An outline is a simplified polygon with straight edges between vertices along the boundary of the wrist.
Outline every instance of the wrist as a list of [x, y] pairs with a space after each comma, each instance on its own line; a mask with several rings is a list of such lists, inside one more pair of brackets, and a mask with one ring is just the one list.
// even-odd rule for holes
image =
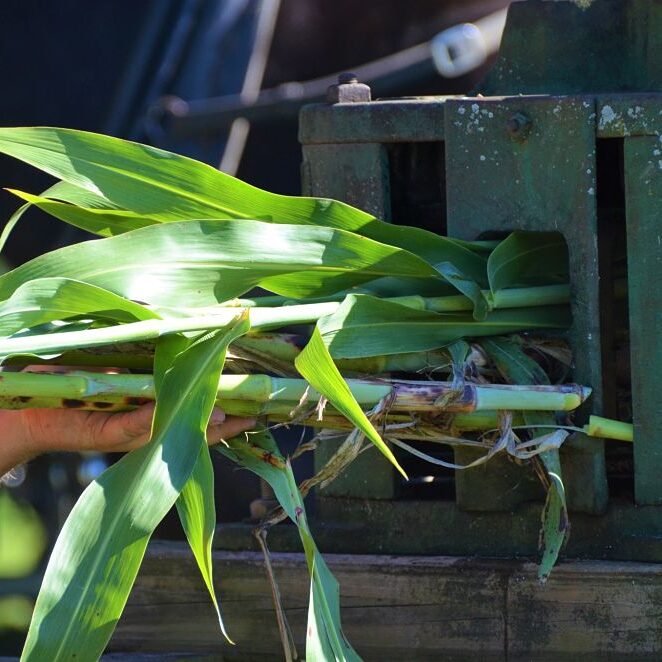
[[28, 423], [24, 415], [28, 410], [15, 411], [11, 410], [0, 410], [0, 430], [2, 430], [2, 438], [0, 453], [0, 475], [3, 475], [16, 466], [32, 459], [39, 454], [40, 450], [30, 431]]

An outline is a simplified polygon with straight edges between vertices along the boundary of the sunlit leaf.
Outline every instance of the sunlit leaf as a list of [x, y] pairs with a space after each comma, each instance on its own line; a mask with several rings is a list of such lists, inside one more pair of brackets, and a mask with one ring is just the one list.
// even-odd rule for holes
[[116, 625], [135, 579], [151, 533], [175, 502], [192, 472], [201, 447], [205, 446], [205, 428], [214, 403], [225, 350], [232, 339], [246, 332], [248, 325], [246, 318], [241, 318], [227, 329], [210, 335], [179, 354], [164, 376], [155, 412], [151, 442], [125, 456], [86, 488], [65, 522], [50, 558], [22, 656], [23, 661], [70, 660], [83, 651], [88, 659], [96, 659], [100, 656]]
[[328, 228], [278, 225], [246, 220], [239, 224], [231, 221], [187, 221], [143, 228], [115, 237], [85, 242], [42, 255], [0, 277], [0, 299], [9, 297], [17, 287], [34, 278], [64, 277], [91, 283], [131, 299], [168, 306], [207, 306], [241, 295], [258, 284], [279, 294], [300, 297], [332, 293], [386, 274], [419, 278], [441, 276], [421, 259], [403, 250], [384, 245], [353, 234]]
[[335, 365], [323, 340], [318, 327], [316, 327], [307, 345], [295, 359], [295, 365], [300, 374], [341, 413], [366, 435], [391, 462], [405, 478], [407, 477], [392, 453], [357, 402], [344, 379]]
[[[28, 128], [0, 128], [0, 152], [22, 160], [76, 187], [90, 192], [98, 199], [108, 200], [107, 205], [164, 221], [198, 218], [248, 218], [280, 223], [325, 226], [349, 230], [383, 243], [404, 248], [422, 257], [431, 264], [449, 262], [468, 277], [484, 285], [485, 279], [485, 260], [478, 252], [469, 249], [466, 244], [417, 228], [391, 225], [349, 205], [334, 200], [278, 195], [261, 190], [197, 161], [152, 147], [97, 134], [73, 130], [46, 127]], [[80, 204], [80, 198], [49, 194]]]

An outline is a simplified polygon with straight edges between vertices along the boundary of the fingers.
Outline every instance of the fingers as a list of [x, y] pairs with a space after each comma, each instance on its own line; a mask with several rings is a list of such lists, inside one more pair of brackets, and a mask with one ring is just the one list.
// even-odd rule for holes
[[[27, 409], [20, 412], [24, 425], [27, 439], [25, 445], [34, 456], [39, 453], [53, 451], [71, 451], [126, 452], [142, 446], [149, 441], [155, 404], [149, 402], [133, 411], [123, 412], [76, 411], [59, 409]], [[207, 430], [207, 442], [214, 445], [224, 439], [229, 439], [255, 426], [255, 419], [230, 416], [226, 416], [222, 410], [217, 408], [212, 411]]]
[[229, 439], [251, 429], [256, 425], [256, 418], [248, 418], [232, 416], [227, 416], [223, 423], [214, 425], [210, 423], [207, 429], [207, 444], [213, 445], [227, 439]]

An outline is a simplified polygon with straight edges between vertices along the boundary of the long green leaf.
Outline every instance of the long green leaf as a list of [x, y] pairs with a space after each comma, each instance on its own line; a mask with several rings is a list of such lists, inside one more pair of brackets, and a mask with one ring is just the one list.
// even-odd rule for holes
[[[216, 524], [214, 484], [214, 474], [208, 448], [206, 444], [200, 449], [197, 461], [176, 502], [177, 511], [188, 542], [214, 606], [221, 631], [227, 640], [232, 643], [224, 625], [213, 581], [212, 545]], [[155, 390], [158, 397], [164, 386], [163, 376], [179, 354], [185, 351], [192, 341], [181, 335], [173, 334], [163, 339], [155, 364]]]
[[310, 340], [295, 360], [295, 367], [308, 383], [332, 403], [334, 407], [366, 435], [406, 479], [406, 474], [357, 402], [346, 382], [335, 365], [323, 340], [317, 325]]
[[[151, 217], [142, 216], [133, 212], [111, 209], [88, 209], [13, 190], [11, 191], [19, 197], [60, 219], [75, 226], [105, 237], [113, 236], [155, 224], [155, 220]], [[368, 283], [367, 288], [385, 290], [391, 282], [391, 288], [398, 287], [400, 291], [409, 288], [418, 293], [422, 291], [430, 291], [437, 294], [444, 292], [444, 286], [439, 280], [440, 273], [452, 288], [467, 296], [474, 306], [474, 315], [476, 319], [484, 319], [488, 309], [487, 302], [479, 284], [448, 261], [433, 265], [438, 275], [428, 269], [426, 279], [419, 277], [394, 278], [390, 276]]]
[[[72, 204], [66, 206], [72, 209], [79, 208], [71, 205], [89, 208], [85, 211], [91, 211], [95, 208], [106, 209], [115, 207], [110, 202], [89, 191], [62, 181], [60, 181], [45, 191], [41, 196], [32, 196], [40, 200], [45, 200], [53, 198]], [[4, 246], [18, 223], [34, 201], [30, 200], [14, 212], [6, 224], [0, 236], [0, 253], [4, 250]], [[27, 200], [31, 195], [8, 189], [19, 197]], [[87, 226], [92, 220], [86, 215], [86, 224], [77, 226], [92, 232]], [[142, 226], [139, 221], [131, 225], [131, 229]], [[76, 225], [74, 220], [60, 219]], [[51, 210], [43, 209], [46, 211], [57, 217]]]
[[[544, 467], [549, 483], [544, 507], [541, 516], [540, 546], [542, 550], [542, 555], [538, 570], [538, 578], [542, 584], [547, 580], [569, 535], [570, 526], [561, 468], [559, 450], [548, 450], [538, 456]], [[512, 341], [505, 338], [495, 338], [480, 342], [507, 382], [521, 384], [549, 384], [549, 378], [536, 362], [527, 355]], [[524, 420], [529, 425], [536, 424], [553, 427], [556, 423], [554, 415], [548, 412], [523, 412]], [[532, 430], [532, 435], [543, 434], [549, 431], [542, 428], [538, 431]]]
[[347, 232], [328, 228], [270, 224], [246, 220], [241, 223], [230, 221], [185, 221], [143, 228], [115, 237], [90, 241], [63, 248], [41, 256], [0, 277], [0, 300], [9, 297], [17, 287], [32, 279], [48, 277], [65, 277], [91, 283], [131, 299], [169, 306], [205, 306], [236, 297], [259, 284], [279, 294], [296, 297], [329, 294], [386, 274], [421, 278], [441, 275], [419, 258], [403, 250], [384, 245]]
[[568, 269], [568, 250], [562, 235], [554, 232], [516, 232], [512, 233], [495, 248], [488, 258], [487, 271], [490, 288], [497, 306], [499, 291], [513, 286], [532, 284], [548, 284], [557, 277], [567, 277]]
[[213, 580], [212, 545], [216, 524], [216, 513], [214, 505], [214, 473], [213, 468], [207, 447], [202, 447], [198, 459], [190, 476], [176, 502], [178, 514], [191, 549], [212, 601], [222, 633], [230, 643], [233, 643], [225, 629], [218, 600], [215, 592]]
[[196, 343], [180, 354], [164, 376], [155, 412], [151, 442], [125, 456], [86, 488], [65, 523], [52, 553], [37, 602], [22, 658], [26, 661], [96, 659], [100, 656], [116, 625], [136, 576], [151, 533], [175, 502], [191, 473], [205, 440], [205, 428], [215, 400], [218, 382], [226, 348], [233, 339], [246, 332], [248, 325], [246, 318], [238, 318], [233, 325]]
[[567, 328], [570, 322], [568, 311], [563, 307], [551, 307], [536, 309], [497, 310], [489, 314], [484, 322], [476, 322], [470, 315], [463, 313], [436, 313], [412, 308], [366, 295], [348, 295], [335, 313], [320, 319], [318, 325], [321, 336], [334, 359], [348, 359], [432, 350], [464, 337], [477, 337], [538, 328]]
[[339, 587], [335, 578], [324, 561], [315, 544], [308, 525], [304, 505], [289, 462], [284, 461], [270, 434], [266, 433], [249, 433], [247, 440], [238, 438], [228, 441], [229, 447], [216, 446], [217, 450], [236, 462], [252, 471], [270, 484], [277, 499], [289, 517], [297, 526], [303, 545], [311, 580], [310, 598], [308, 615], [306, 660], [317, 661], [359, 662], [360, 658], [352, 648], [342, 632], [340, 616]]
[[164, 221], [198, 218], [250, 218], [279, 223], [325, 226], [352, 231], [380, 242], [406, 249], [422, 257], [431, 264], [450, 262], [463, 274], [481, 284], [485, 284], [485, 259], [462, 243], [417, 228], [396, 226], [378, 220], [369, 214], [341, 202], [323, 199], [276, 195], [259, 189], [231, 177], [205, 164], [169, 152], [107, 136], [74, 130], [44, 127], [32, 128], [0, 128], [0, 152], [13, 156], [77, 187], [90, 191], [97, 198], [104, 198], [114, 207]]
[[[157, 220], [149, 216], [125, 210], [109, 209], [101, 207], [97, 208], [90, 208], [62, 202], [42, 196], [38, 196], [25, 192], [12, 189], [7, 189], [21, 199], [58, 219], [91, 233], [105, 237], [115, 236], [133, 230], [157, 224]], [[95, 196], [91, 192], [73, 187], [71, 197], [66, 192], [67, 197], [84, 200], [87, 196], [78, 194], [81, 192], [91, 196]], [[20, 210], [26, 209], [25, 204]]]
[[39, 278], [25, 283], [17, 288], [10, 298], [0, 303], [0, 336], [9, 336], [24, 328], [32, 327], [56, 320], [63, 320], [82, 315], [119, 322], [131, 322], [139, 320], [158, 319], [158, 315], [146, 307], [93, 285], [65, 278]]
[[516, 384], [542, 385], [550, 383], [548, 375], [538, 363], [527, 355], [515, 342], [507, 338], [495, 336], [490, 338], [485, 338], [480, 341], [481, 346], [492, 360], [499, 371], [509, 383]]

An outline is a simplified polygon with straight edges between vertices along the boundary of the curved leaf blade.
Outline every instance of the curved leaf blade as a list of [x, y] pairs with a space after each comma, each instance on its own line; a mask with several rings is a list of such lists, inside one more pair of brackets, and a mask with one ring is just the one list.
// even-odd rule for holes
[[[45, 660], [96, 659], [100, 656], [121, 614], [136, 576], [151, 533], [177, 499], [192, 471], [201, 447], [205, 446], [205, 429], [213, 406], [226, 348], [231, 341], [248, 330], [248, 321], [243, 316], [227, 329], [209, 336], [179, 354], [164, 376], [155, 411], [151, 442], [126, 455], [86, 488], [65, 523], [50, 558], [21, 659], [28, 662]], [[156, 491], [158, 499], [151, 498]]]
[[0, 302], [0, 336], [9, 336], [23, 329], [82, 315], [119, 322], [130, 322], [160, 318], [157, 314], [145, 307], [94, 285], [70, 279], [53, 277], [31, 280], [18, 287], [9, 299]]
[[411, 308], [395, 302], [382, 300], [368, 295], [348, 295], [335, 312], [320, 319], [318, 325], [321, 336], [334, 359], [352, 359], [433, 350], [465, 337], [479, 337], [537, 328], [567, 328], [570, 322], [568, 310], [563, 307], [499, 310], [490, 313], [484, 322], [476, 322], [471, 315], [463, 313], [439, 313]]
[[[44, 195], [39, 196], [13, 189], [6, 189], [11, 193], [28, 203], [19, 210], [25, 210], [27, 206], [33, 205], [45, 212], [62, 221], [86, 231], [104, 237], [114, 236], [137, 229], [157, 224], [157, 220], [150, 217], [125, 210], [110, 209], [102, 207], [96, 208], [90, 208], [50, 199]], [[73, 195], [65, 195], [70, 198], [87, 200], [87, 196], [95, 196], [91, 193], [74, 187], [72, 191]], [[88, 195], [79, 195], [79, 190]]]
[[200, 162], [152, 147], [108, 136], [69, 129], [45, 127], [13, 127], [0, 129], [0, 152], [24, 161], [78, 188], [91, 192], [96, 200], [106, 199], [109, 206], [168, 221], [196, 218], [247, 218], [279, 223], [324, 226], [351, 231], [380, 242], [406, 249], [433, 264], [449, 261], [463, 274], [485, 286], [485, 258], [465, 244], [418, 228], [392, 225], [342, 202], [325, 199], [286, 196], [269, 193], [236, 179]]
[[389, 274], [418, 278], [441, 277], [431, 266], [412, 254], [344, 231], [321, 227], [278, 225], [246, 220], [241, 223], [224, 220], [210, 221], [185, 221], [142, 228], [119, 236], [89, 241], [59, 249], [38, 257], [0, 277], [0, 300], [9, 297], [19, 286], [32, 279], [48, 277], [66, 277], [96, 285], [128, 298], [166, 306], [207, 306], [239, 296], [258, 284], [286, 296], [300, 297], [328, 294]]
[[496, 302], [500, 290], [522, 284], [527, 284], [534, 280], [541, 280], [547, 284], [553, 276], [568, 275], [568, 253], [566, 244], [561, 234], [554, 232], [524, 232], [518, 231], [512, 233], [497, 246], [488, 258], [487, 269], [489, 285]]
[[331, 402], [335, 408], [364, 433], [369, 440], [374, 444], [406, 479], [407, 475], [359, 405], [344, 379], [335, 365], [320, 333], [320, 329], [316, 326], [311, 338], [305, 347], [295, 359], [295, 367], [311, 386]]

